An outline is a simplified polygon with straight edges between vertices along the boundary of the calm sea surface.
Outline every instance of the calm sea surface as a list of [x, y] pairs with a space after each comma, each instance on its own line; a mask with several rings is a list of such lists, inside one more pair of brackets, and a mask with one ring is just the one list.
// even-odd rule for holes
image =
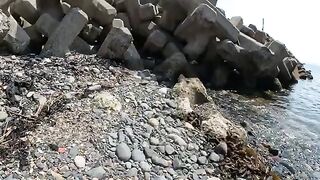
[[[213, 93], [217, 102], [225, 115], [234, 120], [239, 121], [247, 121], [254, 132], [257, 143], [266, 142], [270, 144], [281, 151], [282, 159], [283, 162], [294, 169], [295, 174], [287, 179], [313, 179], [320, 180], [320, 67], [310, 65], [306, 65], [306, 69], [311, 69], [315, 80], [298, 81], [300, 82], [293, 86], [291, 90], [269, 95], [264, 97], [258, 96], [246, 96], [228, 92], [219, 92]], [[289, 172], [288, 168], [280, 164], [274, 166], [274, 170], [285, 174]]]

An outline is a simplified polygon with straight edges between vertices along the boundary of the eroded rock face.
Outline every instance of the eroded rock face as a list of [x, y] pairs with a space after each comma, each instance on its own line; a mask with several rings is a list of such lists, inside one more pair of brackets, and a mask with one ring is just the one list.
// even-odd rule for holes
[[236, 137], [233, 137], [241, 141], [245, 141], [247, 137], [246, 132], [242, 127], [234, 125], [232, 122], [225, 118], [219, 113], [215, 113], [217, 114], [212, 114], [207, 120], [202, 122], [202, 127], [203, 125], [204, 129], [210, 133], [215, 137], [219, 139], [226, 139], [229, 134], [233, 135]]
[[179, 97], [183, 97], [188, 98], [191, 105], [201, 104], [205, 103], [210, 102], [211, 98], [207, 95], [206, 89], [205, 87], [200, 80], [201, 79], [195, 78], [185, 78], [184, 76], [180, 76], [178, 81], [173, 88], [173, 92]]

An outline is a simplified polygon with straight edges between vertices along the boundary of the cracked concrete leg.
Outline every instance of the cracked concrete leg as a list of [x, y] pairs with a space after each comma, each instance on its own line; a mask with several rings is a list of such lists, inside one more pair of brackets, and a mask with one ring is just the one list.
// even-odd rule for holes
[[63, 19], [55, 30], [53, 31], [44, 47], [41, 53], [41, 55], [48, 56], [64, 56], [68, 50], [70, 45], [71, 45], [77, 36], [88, 21], [88, 17], [81, 9], [77, 8], [74, 8], [70, 10], [70, 11]]
[[36, 1], [34, 0], [16, 0], [11, 6], [11, 10], [18, 15], [22, 17], [31, 24], [34, 24], [40, 16], [38, 10], [37, 12]]
[[10, 29], [7, 34], [4, 38], [3, 41], [6, 42], [6, 43], [11, 51], [15, 54], [23, 54], [27, 48], [30, 42], [30, 38], [26, 32], [20, 27], [15, 19], [11, 16], [9, 18]]

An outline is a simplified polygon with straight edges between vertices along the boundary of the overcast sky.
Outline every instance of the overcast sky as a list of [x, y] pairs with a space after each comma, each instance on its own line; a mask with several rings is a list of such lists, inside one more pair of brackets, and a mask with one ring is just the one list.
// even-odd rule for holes
[[262, 28], [262, 19], [265, 18], [265, 23], [264, 30], [274, 38], [284, 43], [301, 62], [320, 65], [320, 39], [320, 0], [303, 0], [305, 1], [297, 0], [218, 0], [217, 6], [225, 10], [226, 16], [230, 18], [233, 16], [242, 16], [245, 25], [254, 24], [260, 29]]

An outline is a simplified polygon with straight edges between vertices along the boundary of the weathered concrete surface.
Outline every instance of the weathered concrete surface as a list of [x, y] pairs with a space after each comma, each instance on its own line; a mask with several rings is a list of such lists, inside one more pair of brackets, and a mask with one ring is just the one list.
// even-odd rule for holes
[[240, 30], [241, 29], [242, 29], [243, 24], [243, 20], [241, 16], [235, 16], [231, 18], [230, 21], [233, 25], [234, 26]]
[[254, 38], [255, 34], [255, 31], [254, 31], [250, 28], [244, 25], [243, 25], [241, 29], [240, 30], [241, 32], [248, 36], [252, 38]]
[[254, 39], [241, 32], [239, 36], [239, 45], [244, 48], [250, 51], [254, 51], [260, 49], [261, 47], [265, 47], [264, 45], [258, 42]]
[[48, 14], [55, 19], [60, 21], [63, 17], [64, 15], [62, 7], [60, 0], [36, 0], [37, 9], [40, 13], [41, 14], [47, 13]]
[[188, 98], [191, 105], [198, 105], [210, 102], [211, 98], [208, 95], [206, 91], [206, 89], [202, 82], [197, 78], [185, 78], [184, 76], [180, 76], [178, 80], [178, 81], [173, 88], [173, 92], [176, 96], [180, 97], [184, 97]]
[[259, 42], [259, 43], [264, 44], [267, 42], [267, 34], [264, 32], [259, 30], [258, 29], [255, 33], [254, 39]]
[[160, 52], [164, 47], [168, 41], [168, 39], [167, 35], [163, 32], [159, 30], [155, 30], [149, 35], [144, 45], [143, 49], [148, 51], [151, 52], [155, 53], [156, 52]]
[[68, 14], [71, 8], [71, 5], [65, 2], [62, 2], [61, 4], [63, 11], [64, 14]]
[[15, 19], [11, 16], [9, 18], [10, 25], [10, 29], [7, 34], [3, 39], [4, 41], [12, 52], [12, 53], [17, 54], [23, 54], [27, 48], [30, 42], [30, 38], [26, 32], [19, 26]]
[[217, 45], [217, 52], [219, 56], [220, 56], [229, 63], [236, 69], [237, 69], [244, 78], [246, 86], [253, 88], [256, 86], [256, 82], [259, 78], [263, 78], [267, 77], [276, 78], [278, 75], [277, 60], [273, 54], [269, 49], [265, 47], [261, 47], [260, 49], [252, 50], [245, 49], [241, 47], [236, 45], [228, 40], [224, 40]]
[[63, 0], [63, 1], [68, 3], [69, 4], [73, 7], [78, 7], [82, 9], [89, 17], [94, 19], [95, 20], [99, 23], [99, 25], [103, 26], [103, 27], [111, 24], [117, 12], [115, 8], [108, 3], [107, 1], [103, 0]]
[[124, 54], [123, 56], [124, 62], [127, 68], [134, 70], [142, 70], [144, 67], [143, 62], [136, 48], [133, 43], [132, 43]]
[[0, 10], [0, 43], [7, 34], [10, 28], [10, 22], [8, 17]]
[[188, 77], [191, 77], [193, 74], [188, 62], [183, 53], [175, 53], [160, 64], [154, 68], [154, 72], [159, 75], [161, 75], [161, 78], [164, 80], [168, 80], [173, 81], [178, 78], [180, 74], [182, 74]]
[[131, 27], [128, 15], [125, 13], [118, 13], [116, 16], [117, 19], [121, 19], [123, 22], [125, 27], [129, 29], [130, 31], [131, 29]]
[[24, 29], [29, 36], [30, 37], [30, 41], [29, 48], [31, 52], [37, 53], [37, 54], [41, 52], [42, 48], [42, 46], [45, 42], [45, 40], [40, 32], [38, 31], [36, 26], [34, 25], [31, 26]]
[[16, 0], [1, 0], [0, 3], [0, 10], [2, 10], [2, 12], [8, 16], [10, 16], [9, 9], [10, 4]]
[[[42, 14], [39, 18], [35, 25], [36, 26], [38, 31], [42, 33], [44, 36], [49, 37], [59, 25], [59, 22], [53, 18], [48, 14]], [[74, 51], [85, 54], [91, 54], [94, 52], [88, 43], [87, 43], [82, 39], [78, 37], [76, 37], [72, 43], [69, 48], [72, 51]]]
[[96, 42], [96, 41], [102, 32], [102, 28], [98, 27], [93, 24], [87, 24], [83, 29], [80, 34], [80, 37], [84, 39], [84, 40], [90, 44], [95, 44]]
[[131, 45], [133, 41], [133, 38], [130, 32], [127, 28], [123, 27], [113, 27], [104, 41], [101, 46], [97, 53], [97, 56], [113, 59], [122, 59], [124, 54]]
[[9, 7], [11, 7], [11, 11], [12, 11], [22, 17], [31, 24], [37, 23], [36, 22], [39, 17], [40, 16], [36, 6], [36, 0], [17, 0]]
[[165, 58], [169, 58], [171, 56], [176, 53], [181, 52], [178, 46], [173, 42], [168, 42], [165, 46], [162, 51], [162, 53]]
[[77, 8], [74, 8], [70, 10], [70, 11], [63, 19], [60, 23], [59, 25], [50, 36], [41, 53], [41, 55], [48, 56], [64, 56], [68, 50], [70, 45], [72, 44], [74, 40], [88, 21], [88, 17], [81, 9]]
[[217, 33], [214, 29], [216, 25], [217, 21], [217, 12], [212, 9], [206, 4], [201, 4], [178, 26], [174, 34], [177, 37], [186, 41], [187, 45], [184, 47], [183, 52], [188, 55], [188, 58], [193, 59], [197, 59], [205, 50], [211, 38], [215, 37]]
[[145, 21], [152, 20], [159, 12], [156, 6], [151, 3], [146, 3], [148, 4], [141, 5], [139, 8], [139, 17], [141, 21]]

